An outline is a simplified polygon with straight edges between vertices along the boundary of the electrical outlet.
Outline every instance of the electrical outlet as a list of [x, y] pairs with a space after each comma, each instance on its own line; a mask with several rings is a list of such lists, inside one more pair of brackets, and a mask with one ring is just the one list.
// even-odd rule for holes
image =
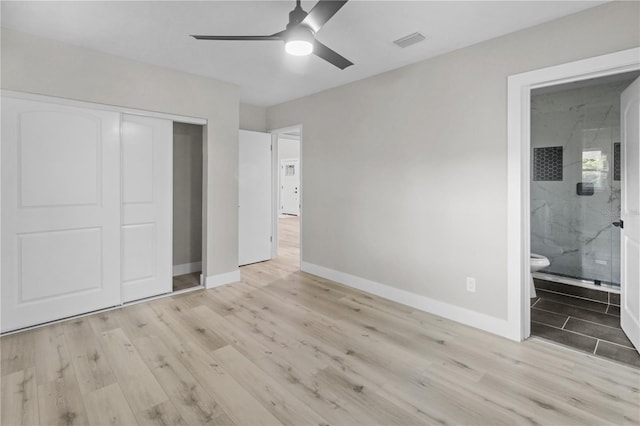
[[471, 292], [475, 292], [476, 290], [476, 279], [472, 277], [467, 277], [466, 280], [466, 287], [467, 291]]
[[595, 263], [600, 265], [604, 265], [606, 266], [608, 262], [605, 260], [595, 260]]

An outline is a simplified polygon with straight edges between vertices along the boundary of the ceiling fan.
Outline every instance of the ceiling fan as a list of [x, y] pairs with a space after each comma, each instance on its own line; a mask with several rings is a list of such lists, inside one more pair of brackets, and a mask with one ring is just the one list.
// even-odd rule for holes
[[312, 53], [341, 69], [345, 69], [353, 63], [317, 40], [314, 36], [322, 27], [348, 0], [337, 1], [329, 0], [320, 0], [308, 13], [301, 8], [300, 0], [296, 0], [296, 6], [289, 14], [289, 21], [285, 30], [270, 35], [256, 36], [249, 35], [239, 36], [192, 35], [195, 39], [202, 40], [267, 41], [277, 40], [285, 42], [285, 50], [290, 54], [299, 56], [308, 55]]

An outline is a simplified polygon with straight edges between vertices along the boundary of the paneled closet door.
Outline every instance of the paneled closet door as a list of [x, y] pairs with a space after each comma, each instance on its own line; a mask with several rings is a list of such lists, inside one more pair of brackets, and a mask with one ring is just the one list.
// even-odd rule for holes
[[127, 302], [170, 292], [172, 288], [172, 160], [173, 121], [125, 114], [122, 117], [122, 238], [122, 302]]
[[119, 170], [120, 152], [119, 139], [120, 117], [118, 113], [19, 99], [2, 96], [2, 220], [1, 329], [8, 331], [120, 304], [120, 183]]

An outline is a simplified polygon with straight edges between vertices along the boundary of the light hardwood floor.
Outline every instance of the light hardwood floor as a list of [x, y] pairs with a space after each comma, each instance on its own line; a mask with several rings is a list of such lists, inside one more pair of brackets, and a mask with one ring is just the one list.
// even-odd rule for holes
[[[264, 424], [367, 425], [380, 424], [567, 425], [638, 424], [640, 420], [640, 371], [535, 340], [516, 343], [297, 271], [296, 245], [284, 242], [279, 259], [242, 268], [242, 282], [153, 301], [2, 337], [2, 425], [25, 424], [156, 424], [175, 425], [226, 424], [252, 425]], [[283, 219], [290, 228], [281, 234], [295, 237], [296, 219]]]

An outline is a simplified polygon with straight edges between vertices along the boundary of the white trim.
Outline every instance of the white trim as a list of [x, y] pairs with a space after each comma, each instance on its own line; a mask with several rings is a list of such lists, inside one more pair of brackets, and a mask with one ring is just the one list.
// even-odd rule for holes
[[0, 90], [0, 96], [28, 100], [43, 102], [54, 103], [60, 105], [90, 108], [107, 111], [114, 111], [120, 113], [165, 119], [177, 122], [199, 125], [207, 125], [207, 119], [179, 115], [161, 112], [143, 110], [125, 107], [85, 101], [46, 95], [35, 94], [4, 89]]
[[278, 134], [278, 135], [286, 133], [289, 133], [297, 131], [301, 134], [302, 132], [302, 124], [296, 124], [298, 125], [294, 125], [286, 127], [274, 129], [269, 130], [268, 132], [274, 134]]
[[173, 265], [173, 276], [181, 275], [201, 271], [202, 269], [202, 262], [192, 262], [194, 263], [181, 264], [177, 265]]
[[279, 149], [279, 133], [272, 133], [272, 140], [271, 144], [272, 154], [272, 230], [272, 243], [271, 258], [274, 259], [278, 256], [279, 234], [278, 229], [279, 205], [279, 171], [278, 167]]
[[365, 292], [370, 293], [401, 304], [476, 328], [508, 338], [513, 339], [506, 320], [501, 319], [433, 299], [424, 296], [352, 275], [307, 262], [301, 262], [302, 271], [327, 279], [334, 281]]
[[201, 199], [202, 203], [201, 218], [201, 233], [202, 237], [201, 246], [201, 251], [202, 267], [200, 279], [201, 286], [204, 284], [204, 279], [207, 275], [208, 268], [207, 263], [209, 237], [208, 236], [208, 186], [209, 165], [208, 156], [209, 152], [208, 137], [208, 125], [204, 125], [202, 128], [202, 177], [202, 188]]
[[530, 311], [529, 306], [530, 282], [529, 278], [530, 270], [529, 260], [530, 254], [530, 226], [529, 221], [530, 185], [530, 95], [532, 89], [633, 71], [640, 69], [640, 48], [633, 48], [609, 54], [510, 76], [508, 80], [508, 101], [507, 208], [507, 291], [509, 335], [515, 340], [523, 340], [530, 336]]
[[231, 272], [209, 276], [206, 277], [205, 284], [205, 288], [208, 289], [240, 281], [241, 279], [240, 270], [238, 269]]

